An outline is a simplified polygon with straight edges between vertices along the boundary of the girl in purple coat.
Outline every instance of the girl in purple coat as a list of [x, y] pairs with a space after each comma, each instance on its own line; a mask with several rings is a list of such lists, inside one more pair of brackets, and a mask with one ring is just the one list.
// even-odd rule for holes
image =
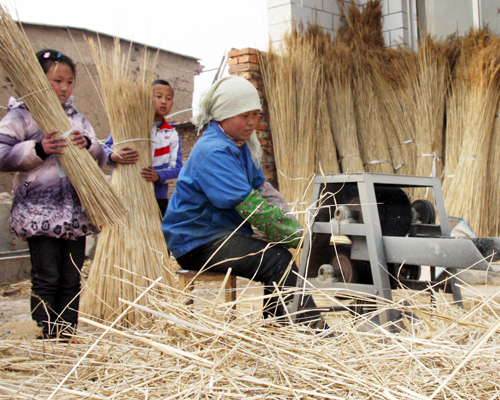
[[106, 155], [96, 139], [94, 131], [87, 119], [75, 109], [72, 93], [76, 75], [75, 65], [70, 58], [54, 50], [43, 50], [37, 53], [37, 57], [47, 77], [70, 121], [73, 128], [71, 139], [56, 136], [57, 131], [44, 132], [40, 130], [22, 99], [12, 97], [9, 101], [8, 112], [0, 122], [0, 172], [16, 172], [13, 185], [14, 196], [9, 223], [17, 236], [28, 241], [31, 258], [32, 293], [31, 302], [32, 317], [42, 329], [44, 338], [72, 335], [77, 327], [80, 286], [80, 271], [84, 261], [86, 236], [97, 231], [86, 216], [76, 192], [58, 161], [57, 154], [62, 154], [62, 147], [68, 146], [67, 139], [81, 148], [86, 148], [102, 167], [106, 162]]

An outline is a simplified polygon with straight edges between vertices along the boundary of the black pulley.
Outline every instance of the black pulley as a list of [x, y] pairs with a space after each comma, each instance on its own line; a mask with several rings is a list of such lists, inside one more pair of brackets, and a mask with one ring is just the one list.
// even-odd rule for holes
[[420, 199], [422, 200], [417, 200], [412, 203], [411, 207], [415, 210], [417, 218], [422, 224], [435, 224], [436, 220], [436, 212], [433, 203], [428, 200]]

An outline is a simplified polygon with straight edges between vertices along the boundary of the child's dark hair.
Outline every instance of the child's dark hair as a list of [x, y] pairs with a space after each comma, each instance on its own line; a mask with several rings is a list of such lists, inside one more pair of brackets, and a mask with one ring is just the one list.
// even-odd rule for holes
[[36, 53], [36, 56], [45, 74], [49, 70], [51, 66], [59, 62], [59, 63], [66, 64], [72, 70], [75, 80], [76, 78], [76, 68], [74, 63], [71, 58], [57, 51], [49, 49], [44, 49]]
[[157, 84], [165, 85], [166, 86], [170, 86], [171, 88], [171, 86], [168, 81], [160, 79], [158, 79], [153, 81], [152, 86], [153, 86]]

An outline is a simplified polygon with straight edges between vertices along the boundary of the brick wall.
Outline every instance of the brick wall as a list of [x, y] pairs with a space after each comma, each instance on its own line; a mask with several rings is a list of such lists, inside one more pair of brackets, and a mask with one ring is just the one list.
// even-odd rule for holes
[[276, 189], [278, 186], [277, 175], [271, 134], [269, 124], [269, 118], [267, 102], [264, 96], [262, 78], [259, 63], [258, 50], [250, 48], [240, 50], [234, 49], [228, 53], [229, 60], [228, 62], [230, 75], [240, 76], [250, 81], [257, 89], [262, 102], [262, 110], [257, 127], [257, 134], [263, 150], [263, 156], [261, 165], [267, 182], [271, 183]]

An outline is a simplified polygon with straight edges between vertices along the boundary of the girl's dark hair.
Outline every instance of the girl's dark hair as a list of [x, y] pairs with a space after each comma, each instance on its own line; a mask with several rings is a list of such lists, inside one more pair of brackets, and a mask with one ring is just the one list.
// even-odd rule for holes
[[76, 68], [74, 63], [71, 58], [57, 51], [49, 49], [44, 49], [36, 53], [36, 56], [45, 74], [49, 70], [51, 66], [59, 62], [59, 63], [66, 64], [72, 70], [75, 80], [76, 78]]

